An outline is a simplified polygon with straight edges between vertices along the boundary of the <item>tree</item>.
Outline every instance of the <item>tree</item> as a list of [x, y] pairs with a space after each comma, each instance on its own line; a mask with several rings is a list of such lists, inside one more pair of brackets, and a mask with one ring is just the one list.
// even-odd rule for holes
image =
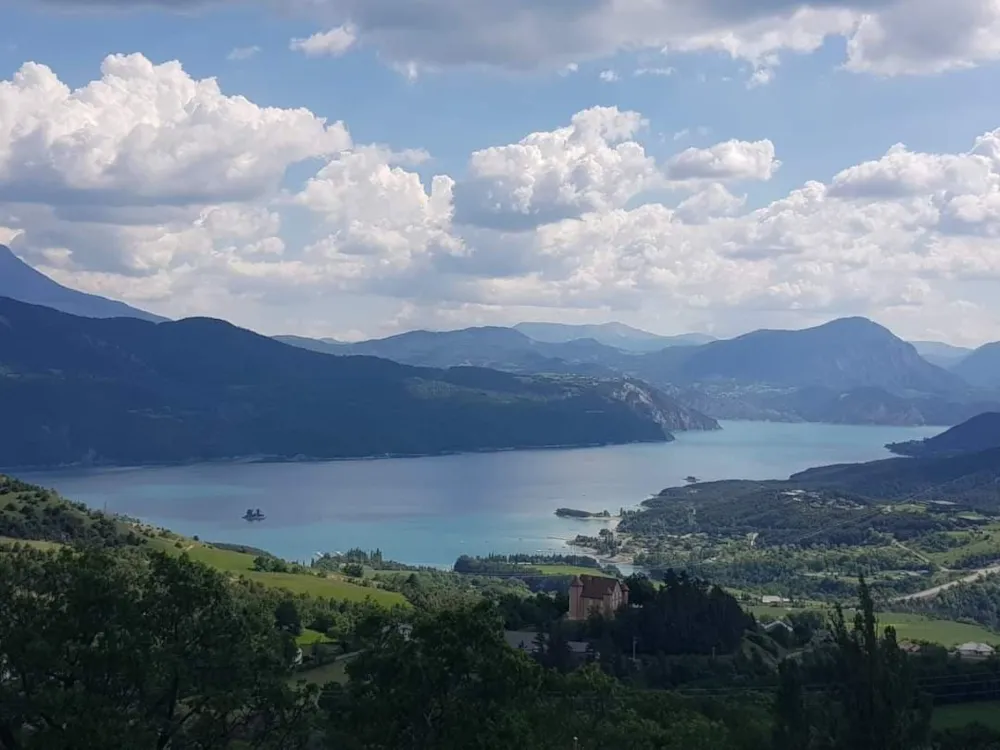
[[364, 575], [364, 568], [362, 564], [358, 563], [348, 563], [343, 566], [343, 571], [346, 576], [354, 578], [362, 578]]
[[277, 628], [296, 637], [302, 633], [302, 626], [301, 617], [296, 602], [292, 599], [287, 598], [280, 601], [275, 610], [275, 623]]
[[782, 681], [775, 707], [778, 734], [802, 742], [802, 712], [807, 709], [813, 729], [811, 744], [789, 745], [805, 750], [918, 750], [929, 747], [931, 704], [919, 692], [905, 653], [898, 648], [894, 628], [888, 627], [879, 635], [873, 600], [867, 583], [862, 577], [859, 582], [859, 607], [849, 627], [841, 606], [837, 605], [832, 621], [834, 646], [829, 655], [828, 674], [830, 688], [808, 706], [798, 676], [798, 670], [788, 667], [782, 669]]
[[529, 657], [508, 647], [502, 636], [502, 621], [492, 606], [485, 603], [471, 609], [443, 611], [435, 617], [418, 616], [409, 630], [390, 617], [367, 623], [364, 629], [369, 639], [366, 650], [347, 666], [350, 681], [345, 691], [329, 690], [324, 701], [331, 714], [329, 732], [337, 747], [455, 750], [472, 747], [488, 750], [524, 746], [519, 712], [533, 703], [543, 677]]
[[807, 750], [810, 746], [810, 723], [798, 663], [793, 660], [786, 660], [779, 665], [780, 682], [775, 702], [776, 717], [773, 742], [774, 750]]
[[639, 573], [635, 573], [624, 579], [629, 591], [629, 603], [638, 606], [643, 606], [654, 599], [656, 594], [656, 588], [654, 584], [646, 575]]
[[[408, 631], [391, 616], [372, 619], [362, 628], [368, 639], [366, 650], [347, 667], [349, 679], [347, 686], [329, 685], [323, 692], [320, 705], [328, 714], [328, 748], [339, 750], [510, 750], [547, 750], [576, 747], [580, 750], [745, 750], [761, 748], [759, 732], [747, 730], [741, 716], [731, 729], [723, 722], [737, 718], [723, 706], [716, 706], [717, 719], [696, 711], [688, 700], [665, 693], [632, 692], [592, 664], [566, 675], [540, 667], [532, 658], [507, 646], [502, 635], [502, 619], [491, 605], [484, 603], [471, 608], [445, 610], [435, 615], [417, 615]], [[736, 734], [749, 734], [748, 743], [739, 744]]]
[[185, 557], [92, 549], [48, 553], [19, 549], [0, 552], [0, 669], [9, 679], [0, 680], [0, 747], [4, 750], [61, 750], [106, 747], [164, 750], [168, 748], [228, 748], [235, 738], [250, 740], [256, 747], [298, 748], [308, 727], [309, 695], [286, 687], [289, 671], [270, 611], [258, 601], [238, 594], [225, 577]]
[[553, 621], [547, 629], [547, 638], [541, 637], [542, 650], [536, 657], [541, 665], [547, 668], [556, 670], [562, 673], [567, 673], [574, 668], [574, 657], [563, 624], [559, 621]]

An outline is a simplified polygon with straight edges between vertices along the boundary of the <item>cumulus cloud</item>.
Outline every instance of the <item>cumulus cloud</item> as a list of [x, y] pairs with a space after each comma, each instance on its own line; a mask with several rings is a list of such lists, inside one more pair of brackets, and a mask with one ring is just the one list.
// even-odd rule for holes
[[733, 181], [738, 180], [769, 180], [780, 166], [780, 162], [775, 157], [774, 143], [767, 139], [754, 142], [741, 141], [733, 139], [704, 149], [689, 148], [671, 158], [667, 165], [667, 174], [670, 179], [678, 181], [697, 180]]
[[711, 183], [707, 188], [684, 199], [677, 207], [676, 214], [683, 222], [694, 224], [703, 223], [712, 219], [733, 216], [739, 213], [746, 203], [746, 196], [739, 197], [734, 195], [721, 183]]
[[659, 183], [661, 176], [654, 161], [635, 138], [647, 124], [640, 114], [611, 107], [596, 107], [576, 113], [568, 126], [549, 132], [535, 132], [515, 144], [490, 148], [472, 153], [469, 164], [469, 179], [457, 186], [458, 221], [500, 228], [526, 228], [591, 211], [600, 211], [623, 206], [642, 191]]
[[[517, 69], [560, 68], [582, 60], [606, 57], [623, 50], [664, 49], [671, 53], [718, 52], [752, 64], [751, 85], [769, 81], [783, 53], [812, 53], [831, 38], [847, 39], [847, 69], [884, 75], [922, 74], [972, 66], [1000, 58], [1000, 6], [993, 0], [839, 0], [741, 2], [715, 0], [516, 0], [506, 3], [483, 0], [361, 0], [263, 0], [278, 13], [295, 12], [312, 18], [326, 30], [298, 42], [302, 51], [313, 54], [340, 54], [358, 40], [378, 49], [382, 57], [401, 70], [477, 65]], [[218, 0], [44, 0], [53, 6], [122, 8], [152, 6], [181, 9], [210, 4]]]
[[[0, 83], [0, 239], [8, 239], [22, 257], [64, 283], [150, 307], [169, 315], [213, 314], [266, 330], [313, 330], [336, 316], [332, 330], [378, 330], [396, 320], [437, 319], [435, 310], [494, 324], [547, 308], [554, 315], [607, 317], [631, 310], [634, 320], [667, 319], [694, 326], [715, 318], [739, 326], [793, 324], [847, 314], [874, 314], [886, 322], [904, 321], [912, 336], [958, 320], [955, 330], [971, 339], [988, 336], [1000, 323], [1000, 316], [982, 281], [1000, 281], [1000, 130], [983, 134], [964, 153], [930, 154], [893, 146], [882, 158], [844, 169], [827, 183], [810, 182], [763, 206], [731, 192], [733, 182], [769, 179], [779, 165], [772, 142], [730, 140], [706, 148], [681, 150], [658, 165], [641, 143], [647, 124], [640, 113], [600, 107], [580, 111], [566, 126], [474, 152], [463, 175], [430, 175], [427, 153], [353, 144], [343, 124], [329, 125], [306, 110], [268, 109], [221, 91], [213, 80], [192, 80], [176, 62], [158, 66], [135, 56], [108, 58], [100, 79], [72, 92], [45, 67], [27, 64], [9, 81]], [[315, 159], [315, 172], [299, 183], [281, 185], [288, 164]]]
[[461, 253], [461, 243], [450, 235], [453, 179], [446, 176], [433, 177], [429, 191], [425, 189], [418, 175], [397, 165], [409, 161], [380, 148], [370, 147], [346, 153], [328, 163], [291, 199], [318, 215], [328, 233], [304, 250], [310, 262], [325, 270], [325, 278], [332, 280], [353, 280], [392, 275], [408, 269], [433, 253]]
[[257, 106], [242, 96], [225, 96], [214, 79], [194, 80], [176, 61], [155, 65], [140, 54], [108, 56], [101, 65], [101, 79], [72, 91], [48, 66], [26, 62], [10, 81], [0, 82], [0, 199], [57, 203], [89, 201], [118, 204], [199, 203], [230, 199], [248, 199], [276, 188], [290, 164], [350, 147], [348, 130], [340, 123], [329, 124], [306, 109], [283, 109]]

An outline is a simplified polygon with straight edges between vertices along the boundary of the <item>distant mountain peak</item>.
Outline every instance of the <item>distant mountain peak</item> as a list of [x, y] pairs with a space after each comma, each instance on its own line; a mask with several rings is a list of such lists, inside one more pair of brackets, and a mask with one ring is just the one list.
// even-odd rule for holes
[[955, 365], [951, 370], [973, 385], [982, 388], [1000, 389], [1000, 342], [993, 342], [981, 346]]
[[708, 343], [715, 339], [705, 334], [694, 333], [669, 336], [656, 334], [616, 321], [595, 324], [573, 324], [538, 322], [524, 322], [516, 324], [513, 329], [540, 343], [566, 343], [579, 340], [590, 339], [602, 344], [626, 351], [641, 353], [656, 351], [675, 346], [694, 346]]
[[816, 331], [829, 331], [854, 335], [877, 335], [885, 337], [898, 338], [890, 329], [866, 317], [860, 316], [850, 316], [835, 319], [810, 329]]
[[764, 383], [789, 387], [819, 386], [843, 392], [859, 388], [880, 388], [892, 393], [954, 393], [963, 389], [964, 385], [959, 378], [923, 359], [912, 345], [895, 336], [889, 329], [869, 319], [857, 316], [837, 319], [811, 328], [796, 330], [762, 330], [749, 333], [732, 340], [713, 343], [696, 350], [680, 369], [690, 380], [729, 380], [746, 383]]
[[161, 322], [165, 319], [121, 302], [78, 291], [64, 286], [38, 271], [22, 260], [7, 246], [0, 244], [0, 296], [27, 303], [52, 308], [69, 314], [92, 318], [108, 318], [123, 317], [136, 318], [154, 322]]

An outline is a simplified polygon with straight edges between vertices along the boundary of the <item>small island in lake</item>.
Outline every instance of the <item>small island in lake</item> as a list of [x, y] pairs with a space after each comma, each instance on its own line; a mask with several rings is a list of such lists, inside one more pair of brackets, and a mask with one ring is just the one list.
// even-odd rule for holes
[[560, 517], [579, 518], [610, 518], [611, 514], [606, 510], [599, 512], [590, 512], [576, 509], [564, 508], [560, 508], [555, 511], [555, 515]]

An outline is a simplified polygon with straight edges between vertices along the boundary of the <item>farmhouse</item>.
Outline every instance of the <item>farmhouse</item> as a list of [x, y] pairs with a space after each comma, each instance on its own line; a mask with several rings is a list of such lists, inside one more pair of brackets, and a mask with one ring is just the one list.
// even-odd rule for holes
[[986, 644], [971, 642], [958, 646], [954, 651], [960, 658], [973, 660], [978, 659], [987, 659], [995, 654], [994, 648]]

